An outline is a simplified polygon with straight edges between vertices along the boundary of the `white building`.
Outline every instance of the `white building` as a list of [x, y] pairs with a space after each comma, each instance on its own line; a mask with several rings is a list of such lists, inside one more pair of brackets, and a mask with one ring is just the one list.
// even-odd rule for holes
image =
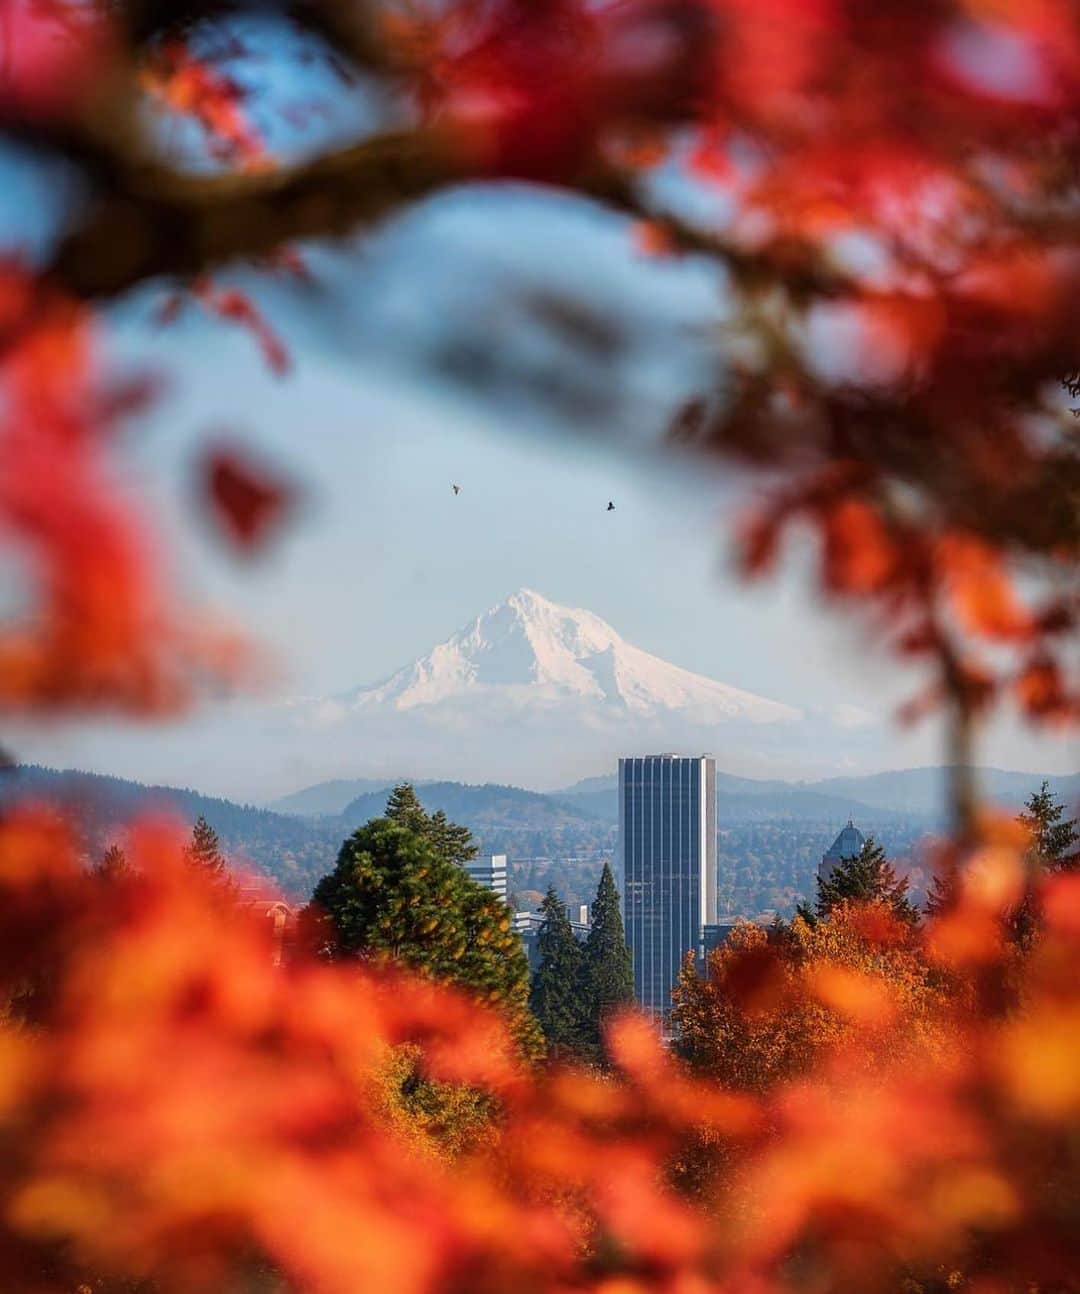
[[501, 854], [472, 860], [464, 865], [464, 869], [473, 880], [492, 891], [505, 903], [509, 898], [507, 856]]

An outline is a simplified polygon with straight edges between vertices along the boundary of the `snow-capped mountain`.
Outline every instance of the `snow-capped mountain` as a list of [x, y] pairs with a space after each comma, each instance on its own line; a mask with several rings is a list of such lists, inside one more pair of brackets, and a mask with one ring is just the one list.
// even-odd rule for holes
[[561, 606], [524, 587], [423, 656], [381, 682], [317, 704], [309, 716], [316, 724], [329, 726], [391, 714], [432, 715], [467, 706], [474, 722], [501, 715], [525, 718], [531, 713], [551, 721], [561, 714], [571, 735], [573, 722], [593, 724], [607, 720], [639, 721], [684, 720], [696, 727], [742, 721], [757, 724], [787, 723], [802, 718], [798, 710], [677, 667], [625, 641], [610, 625], [589, 611]]

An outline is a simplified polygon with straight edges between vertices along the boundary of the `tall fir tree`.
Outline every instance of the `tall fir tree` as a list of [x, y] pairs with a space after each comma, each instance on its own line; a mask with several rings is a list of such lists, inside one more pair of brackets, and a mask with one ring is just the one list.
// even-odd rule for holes
[[529, 967], [506, 905], [493, 893], [472, 880], [460, 866], [441, 855], [424, 832], [410, 829], [399, 820], [381, 817], [358, 829], [343, 843], [334, 870], [317, 883], [304, 925], [318, 924], [318, 946], [328, 959], [392, 959], [430, 977], [461, 987], [503, 1013], [523, 1053], [532, 1056], [543, 1050], [539, 1033], [528, 1007]]
[[619, 897], [610, 865], [605, 861], [592, 910], [592, 922], [584, 949], [581, 982], [581, 997], [584, 1005], [585, 1031], [582, 1040], [585, 1050], [596, 1059], [601, 1055], [604, 1023], [612, 1013], [633, 1001], [633, 976], [630, 950], [626, 942]]
[[441, 856], [448, 861], [461, 865], [476, 857], [478, 851], [469, 829], [451, 821], [441, 809], [430, 815], [426, 812], [412, 784], [403, 781], [394, 787], [388, 799], [385, 814], [387, 818], [404, 826], [427, 839]]
[[462, 865], [475, 858], [478, 851], [470, 831], [467, 827], [451, 822], [441, 808], [431, 816], [425, 833], [440, 853], [451, 862]]
[[101, 858], [94, 868], [94, 874], [105, 880], [119, 879], [130, 871], [124, 851], [120, 845], [114, 842], [106, 848]]
[[908, 880], [898, 876], [886, 857], [883, 847], [869, 836], [857, 856], [839, 861], [825, 877], [818, 876], [816, 902], [812, 912], [805, 903], [798, 906], [798, 914], [812, 924], [814, 920], [827, 918], [835, 906], [842, 902], [883, 902], [889, 905], [898, 918], [913, 923], [918, 919], [918, 912], [908, 897]]
[[[1080, 851], [1076, 847], [1080, 834], [1080, 823], [1075, 819], [1065, 819], [1065, 805], [1057, 800], [1044, 779], [1039, 790], [1030, 794], [1017, 820], [1027, 831], [1029, 842], [1026, 859], [1028, 876], [1024, 895], [1008, 917], [1008, 928], [1014, 941], [1025, 948], [1031, 944], [1038, 929], [1037, 899], [1032, 886], [1037, 877], [1045, 872], [1053, 873], [1076, 870], [1080, 865]], [[956, 894], [957, 880], [955, 874], [933, 877], [926, 905], [927, 915], [936, 916], [951, 906]]]
[[530, 1005], [543, 1033], [551, 1056], [563, 1056], [578, 1053], [585, 1024], [584, 1005], [581, 995], [582, 949], [572, 929], [565, 905], [552, 885], [548, 889], [540, 910], [544, 917], [537, 936], [538, 965], [533, 975], [530, 994]]
[[1064, 819], [1065, 806], [1055, 798], [1044, 779], [1039, 790], [1030, 794], [1018, 819], [1027, 834], [1029, 842], [1026, 855], [1027, 873], [1023, 897], [1008, 917], [1008, 928], [1013, 941], [1022, 948], [1029, 948], [1035, 940], [1040, 923], [1037, 881], [1042, 874], [1075, 871], [1080, 864], [1080, 853], [1074, 848], [1079, 836], [1077, 819]]
[[401, 782], [394, 786], [388, 798], [384, 816], [388, 819], [410, 830], [422, 833], [428, 824], [428, 816], [421, 803], [412, 784], [408, 782]]
[[219, 839], [216, 833], [207, 822], [204, 816], [200, 815], [195, 822], [189, 844], [185, 847], [184, 856], [188, 864], [215, 877], [223, 877], [225, 872], [225, 860], [221, 851]]
[[1080, 867], [1080, 852], [1075, 847], [1080, 837], [1078, 819], [1064, 819], [1065, 805], [1054, 797], [1045, 779], [1039, 790], [1031, 793], [1018, 820], [1027, 830], [1030, 840], [1030, 859], [1036, 866], [1049, 872], [1071, 871]]
[[931, 879], [924, 908], [926, 915], [930, 917], [937, 917], [951, 907], [956, 895], [956, 882], [954, 874], [935, 873]]

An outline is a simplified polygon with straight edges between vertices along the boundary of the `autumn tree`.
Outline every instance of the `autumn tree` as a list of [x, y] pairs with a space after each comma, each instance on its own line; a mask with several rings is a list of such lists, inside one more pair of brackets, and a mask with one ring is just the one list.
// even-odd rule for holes
[[529, 981], [527, 961], [507, 908], [495, 894], [473, 881], [462, 868], [441, 854], [423, 829], [416, 831], [390, 818], [374, 819], [348, 837], [341, 847], [334, 870], [316, 884], [308, 920], [321, 919], [321, 948], [329, 959], [389, 960], [440, 981], [458, 986], [505, 1013], [523, 1050], [531, 1055], [538, 1047], [538, 1032], [528, 1008]]
[[618, 893], [609, 862], [605, 861], [591, 911], [591, 925], [585, 942], [580, 979], [580, 991], [585, 1023], [582, 1044], [592, 1056], [600, 1056], [604, 1025], [611, 1015], [634, 1001], [631, 954], [626, 941]]
[[552, 885], [548, 889], [540, 909], [543, 918], [537, 936], [537, 965], [533, 974], [529, 1001], [552, 1055], [564, 1057], [580, 1050], [587, 1027], [587, 1004], [582, 992], [582, 948], [571, 926], [565, 905]]
[[951, 990], [924, 954], [909, 915], [884, 896], [836, 901], [826, 919], [808, 923], [798, 914], [789, 926], [772, 934], [748, 922], [736, 926], [725, 945], [711, 953], [703, 976], [691, 954], [685, 960], [672, 998], [677, 1051], [693, 1068], [735, 1088], [759, 1091], [813, 1069], [826, 1057], [872, 1039], [866, 1062], [875, 1065], [908, 1056], [933, 1055], [946, 1037]]

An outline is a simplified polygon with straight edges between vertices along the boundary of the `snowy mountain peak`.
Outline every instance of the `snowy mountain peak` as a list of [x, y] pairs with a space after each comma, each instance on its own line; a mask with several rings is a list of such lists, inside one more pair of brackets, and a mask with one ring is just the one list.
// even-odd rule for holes
[[325, 707], [322, 716], [329, 719], [373, 711], [427, 711], [453, 703], [496, 705], [520, 713], [537, 710], [549, 713], [569, 708], [569, 720], [618, 714], [657, 718], [677, 712], [702, 725], [736, 718], [761, 723], [798, 719], [798, 711], [670, 664], [624, 641], [612, 627], [590, 611], [558, 605], [533, 590], [523, 587], [410, 665], [373, 687], [357, 689]]

